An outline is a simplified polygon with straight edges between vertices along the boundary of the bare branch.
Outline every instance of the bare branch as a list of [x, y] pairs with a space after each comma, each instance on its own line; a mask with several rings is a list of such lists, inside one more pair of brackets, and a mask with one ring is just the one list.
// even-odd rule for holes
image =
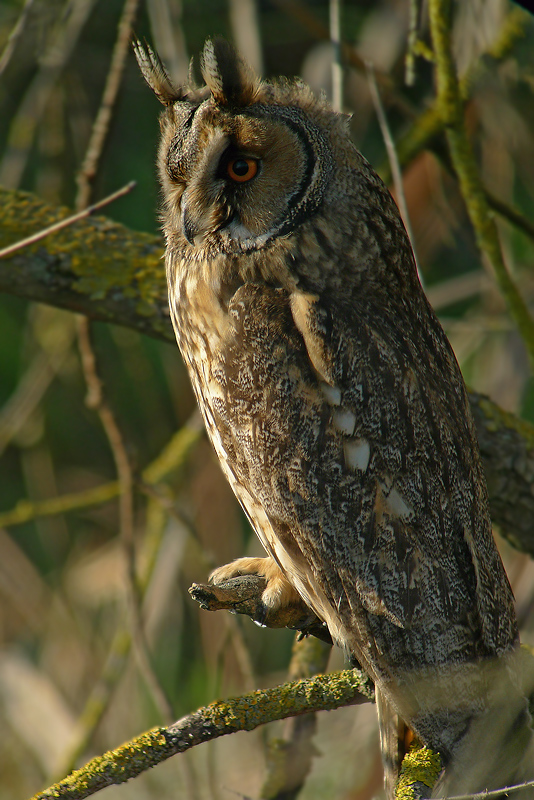
[[374, 68], [371, 62], [367, 62], [366, 66], [368, 83], [371, 95], [379, 123], [393, 177], [396, 199], [403, 222], [411, 242], [420, 281], [424, 286], [423, 277], [418, 262], [414, 245], [415, 239], [413, 235], [404, 189], [402, 174], [398, 157], [378, 88], [374, 72]]
[[34, 0], [26, 0], [21, 11], [17, 22], [11, 31], [4, 49], [0, 57], [0, 76], [4, 72], [23, 33], [29, 17]]
[[[22, 500], [11, 510], [0, 514], [0, 527], [9, 527], [27, 522], [36, 518], [56, 515], [88, 508], [106, 503], [117, 498], [120, 493], [120, 485], [118, 481], [112, 481], [93, 488], [37, 502]], [[203, 426], [195, 413], [190, 421], [183, 426], [173, 437], [164, 449], [148, 467], [142, 472], [140, 489], [143, 490], [145, 484], [152, 485], [160, 482], [173, 472], [182, 466], [193, 448], [200, 439], [203, 432]]]
[[91, 196], [92, 185], [97, 172], [97, 168], [108, 132], [113, 111], [121, 84], [127, 57], [130, 47], [130, 42], [133, 26], [139, 5], [139, 0], [126, 0], [118, 27], [118, 33], [102, 99], [98, 113], [94, 123], [89, 143], [83, 163], [77, 177], [79, 190], [76, 202], [76, 207], [82, 207], [88, 204]]

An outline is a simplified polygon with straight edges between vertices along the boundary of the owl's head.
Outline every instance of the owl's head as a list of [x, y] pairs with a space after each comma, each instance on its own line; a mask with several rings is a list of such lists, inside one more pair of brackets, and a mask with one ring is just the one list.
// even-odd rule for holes
[[222, 38], [206, 42], [201, 59], [201, 71], [207, 86], [198, 89], [191, 84], [178, 88], [173, 85], [160, 60], [150, 48], [135, 44], [136, 55], [145, 79], [166, 108], [161, 118], [162, 136], [159, 159], [160, 174], [165, 200], [165, 228], [168, 236], [187, 240], [190, 247], [211, 247], [227, 252], [242, 252], [260, 249], [273, 239], [289, 235], [323, 205], [335, 171], [334, 146], [341, 139], [349, 141], [345, 117], [334, 112], [302, 83], [262, 83], [233, 49]]

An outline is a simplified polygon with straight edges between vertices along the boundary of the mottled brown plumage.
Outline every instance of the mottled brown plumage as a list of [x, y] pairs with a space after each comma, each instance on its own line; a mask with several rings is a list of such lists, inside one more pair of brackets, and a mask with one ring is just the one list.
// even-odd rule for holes
[[[492, 781], [488, 765], [470, 780], [453, 777], [462, 740], [487, 715], [495, 675], [508, 696], [517, 692], [513, 661], [518, 639], [511, 591], [491, 534], [485, 485], [463, 380], [449, 344], [420, 286], [408, 238], [389, 192], [350, 140], [346, 117], [335, 113], [299, 82], [260, 83], [224, 42], [207, 42], [202, 61], [206, 89], [174, 89], [155, 55], [141, 52], [142, 72], [167, 108], [163, 115], [159, 165], [164, 197], [164, 225], [170, 308], [177, 339], [210, 435], [226, 475], [267, 552], [267, 559], [240, 559], [214, 572], [213, 581], [253, 571], [269, 578], [263, 601], [268, 607], [300, 597], [325, 621], [333, 637], [359, 662], [376, 683], [386, 762], [396, 714], [450, 766], [447, 788], [479, 789]], [[385, 763], [392, 776], [395, 764]]]

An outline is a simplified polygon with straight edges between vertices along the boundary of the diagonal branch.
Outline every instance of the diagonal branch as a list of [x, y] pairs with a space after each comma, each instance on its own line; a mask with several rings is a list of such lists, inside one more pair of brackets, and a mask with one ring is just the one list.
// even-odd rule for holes
[[135, 188], [135, 181], [130, 181], [129, 183], [97, 202], [86, 207], [72, 215], [64, 218], [41, 230], [0, 250], [0, 259], [10, 257], [19, 251], [38, 243], [47, 237], [60, 232], [63, 229], [92, 215], [96, 212], [101, 210], [108, 205], [127, 194]]
[[[85, 219], [8, 258], [0, 258], [0, 291], [85, 314], [92, 319], [119, 324], [174, 343], [174, 336], [168, 313], [166, 282], [162, 262], [163, 244], [160, 238], [149, 234], [133, 232], [122, 225], [100, 216]], [[24, 192], [15, 192], [0, 187], [0, 248], [17, 242], [69, 216], [68, 209], [51, 207], [35, 196]]]
[[330, 710], [349, 705], [355, 705], [371, 701], [374, 695], [366, 679], [356, 670], [346, 670], [341, 672], [293, 682], [267, 690], [257, 690], [239, 697], [213, 703], [196, 711], [167, 727], [155, 728], [89, 762], [66, 778], [34, 796], [33, 800], [48, 800], [54, 798], [69, 800], [81, 800], [108, 786], [121, 784], [176, 754], [184, 752], [199, 744], [239, 731], [250, 731], [269, 722], [321, 710]]

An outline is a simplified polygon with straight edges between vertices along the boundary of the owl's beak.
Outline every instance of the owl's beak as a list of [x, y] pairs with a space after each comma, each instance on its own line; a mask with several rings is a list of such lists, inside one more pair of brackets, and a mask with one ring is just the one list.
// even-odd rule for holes
[[232, 222], [234, 215], [230, 208], [225, 205], [218, 205], [214, 202], [205, 210], [203, 209], [199, 210], [198, 205], [184, 193], [181, 199], [181, 219], [182, 231], [189, 244], [196, 246], [201, 245], [208, 233], [217, 231], [226, 227]]

